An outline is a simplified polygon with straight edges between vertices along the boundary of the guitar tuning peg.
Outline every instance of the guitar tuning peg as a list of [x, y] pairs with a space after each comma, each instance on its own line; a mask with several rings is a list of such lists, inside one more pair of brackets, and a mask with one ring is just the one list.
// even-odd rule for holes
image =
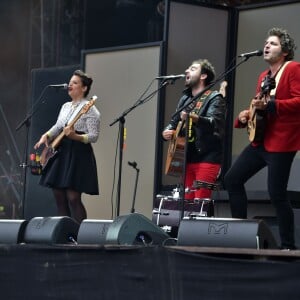
[[94, 101], [98, 99], [99, 98], [95, 95], [94, 94], [91, 98], [91, 100], [95, 100]]

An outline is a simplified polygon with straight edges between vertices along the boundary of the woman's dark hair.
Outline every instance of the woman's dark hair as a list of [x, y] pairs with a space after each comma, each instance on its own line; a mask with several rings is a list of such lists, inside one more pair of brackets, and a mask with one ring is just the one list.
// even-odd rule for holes
[[268, 31], [268, 37], [271, 36], [277, 36], [280, 40], [280, 42], [282, 49], [283, 52], [288, 54], [286, 57], [286, 61], [289, 61], [293, 59], [294, 57], [294, 51], [295, 51], [297, 47], [295, 44], [294, 40], [285, 29], [279, 28], [274, 28], [276, 27], [272, 28]]
[[87, 89], [84, 94], [85, 98], [89, 93], [90, 89], [93, 82], [93, 79], [87, 74], [81, 70], [78, 70], [74, 71], [73, 75], [76, 76], [80, 77], [82, 82], [83, 86], [86, 86], [87, 88]]

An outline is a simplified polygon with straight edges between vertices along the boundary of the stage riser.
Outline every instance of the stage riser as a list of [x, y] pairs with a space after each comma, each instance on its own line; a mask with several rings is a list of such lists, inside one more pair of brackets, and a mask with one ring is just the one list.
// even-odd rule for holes
[[251, 249], [233, 253], [220, 248], [218, 254], [211, 248], [206, 249], [183, 247], [157, 247], [121, 246], [117, 247], [89, 246], [54, 246], [22, 245], [0, 246], [0, 255], [1, 299], [23, 300], [28, 299], [54, 299], [63, 300], [67, 299], [102, 300], [136, 299], [151, 300], [193, 300], [197, 299], [230, 300], [248, 300], [259, 299], [294, 300], [299, 299], [300, 264], [299, 255], [294, 255], [281, 250], [271, 251]]

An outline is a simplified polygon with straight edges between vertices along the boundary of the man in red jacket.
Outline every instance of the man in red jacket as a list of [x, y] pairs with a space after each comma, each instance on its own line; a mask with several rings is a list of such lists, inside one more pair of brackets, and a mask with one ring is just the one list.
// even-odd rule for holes
[[295, 249], [294, 228], [294, 216], [291, 204], [287, 198], [287, 187], [292, 163], [296, 153], [300, 148], [300, 63], [292, 61], [296, 47], [293, 39], [286, 30], [279, 28], [271, 28], [268, 33], [264, 46], [263, 57], [270, 67], [259, 75], [256, 91], [256, 97], [252, 100], [250, 108], [240, 112], [233, 127], [238, 128], [248, 127], [249, 136], [252, 142], [245, 148], [226, 174], [224, 180], [225, 186], [228, 192], [232, 216], [234, 218], [247, 218], [247, 198], [244, 184], [254, 175], [264, 167], [268, 167], [268, 180], [267, 185], [271, 201], [276, 210], [282, 249]]

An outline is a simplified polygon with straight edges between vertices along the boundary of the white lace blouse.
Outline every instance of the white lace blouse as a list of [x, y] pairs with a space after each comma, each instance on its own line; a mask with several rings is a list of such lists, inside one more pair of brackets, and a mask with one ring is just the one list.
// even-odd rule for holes
[[[100, 130], [100, 113], [97, 108], [93, 105], [89, 110], [78, 119], [74, 125], [74, 129], [77, 131], [83, 132], [85, 136], [83, 140], [87, 143], [95, 143], [98, 138]], [[61, 132], [63, 128], [73, 120], [80, 111], [83, 106], [89, 101], [84, 99], [75, 103], [72, 102], [72, 101], [64, 103], [59, 113], [58, 118], [55, 125], [51, 127], [47, 134], [51, 137], [55, 137]]]

